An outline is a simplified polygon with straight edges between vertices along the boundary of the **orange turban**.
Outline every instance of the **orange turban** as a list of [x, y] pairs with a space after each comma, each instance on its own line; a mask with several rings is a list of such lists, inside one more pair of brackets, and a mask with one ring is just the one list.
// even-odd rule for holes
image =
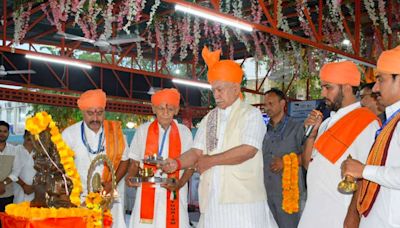
[[94, 90], [89, 90], [81, 94], [80, 98], [77, 100], [77, 104], [80, 110], [86, 110], [90, 108], [105, 108], [106, 104], [106, 94], [100, 89], [96, 89]]
[[241, 83], [243, 76], [243, 72], [239, 64], [231, 60], [224, 60], [220, 61], [220, 56], [221, 50], [219, 50], [212, 52], [205, 46], [202, 51], [202, 56], [208, 67], [208, 81], [211, 83], [217, 80], [236, 83]]
[[377, 69], [378, 73], [395, 74], [400, 74], [400, 46], [397, 46], [396, 48], [382, 52], [378, 59], [377, 64]]
[[152, 104], [155, 106], [157, 106], [165, 102], [166, 104], [171, 105], [177, 107], [179, 107], [180, 99], [180, 94], [178, 91], [178, 90], [171, 88], [173, 89], [165, 89], [158, 91], [154, 94], [152, 95], [151, 100]]
[[357, 67], [353, 62], [349, 61], [345, 61], [341, 62], [336, 62], [328, 63], [323, 66], [320, 71], [320, 80], [336, 84], [348, 84], [352, 86], [359, 86], [361, 78], [361, 75]]

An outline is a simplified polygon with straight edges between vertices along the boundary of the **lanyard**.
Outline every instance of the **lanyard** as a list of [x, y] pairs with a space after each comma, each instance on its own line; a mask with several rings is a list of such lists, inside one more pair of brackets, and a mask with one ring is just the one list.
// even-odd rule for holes
[[162, 155], [162, 153], [165, 141], [166, 136], [169, 129], [169, 125], [168, 127], [165, 131], [163, 135], [162, 142], [161, 141], [161, 146], [159, 147], [158, 156], [159, 157], [163, 156]]
[[375, 134], [375, 139], [376, 139], [386, 125], [400, 112], [400, 109], [399, 109], [391, 115], [382, 125], [380, 129], [377, 130]]
[[89, 144], [88, 144], [84, 130], [84, 123], [82, 120], [81, 129], [81, 138], [83, 143], [87, 149], [89, 153], [93, 154], [97, 154], [103, 151], [104, 151], [104, 145], [103, 147], [104, 137], [103, 138], [104, 129], [101, 133], [99, 138], [98, 147], [96, 151], [92, 150]]

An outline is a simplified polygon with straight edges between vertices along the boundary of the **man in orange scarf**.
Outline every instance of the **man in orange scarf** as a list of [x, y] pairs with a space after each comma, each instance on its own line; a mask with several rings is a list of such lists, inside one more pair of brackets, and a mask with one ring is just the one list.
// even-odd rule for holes
[[[136, 131], [130, 147], [129, 157], [132, 161], [129, 167], [126, 182], [129, 187], [138, 187], [136, 194], [136, 198], [129, 226], [131, 228], [157, 228], [161, 227], [172, 228], [189, 228], [189, 222], [187, 204], [188, 189], [186, 183], [193, 174], [193, 170], [189, 169], [182, 172], [177, 172], [167, 175], [165, 174], [161, 177], [175, 178], [177, 181], [173, 184], [161, 184], [163, 185], [144, 183], [138, 184], [131, 181], [132, 177], [138, 176], [141, 162], [145, 157], [154, 156], [165, 158], [176, 158], [191, 147], [192, 143], [192, 135], [189, 129], [185, 126], [178, 123], [172, 118], [179, 113], [180, 93], [175, 89], [164, 89], [155, 93], [151, 99], [153, 112], [156, 116], [156, 120], [141, 125]], [[145, 164], [140, 168], [152, 168], [155, 174], [157, 172], [156, 167]]]
[[322, 116], [320, 112], [315, 110], [311, 112], [309, 116], [305, 121], [306, 126], [314, 125], [314, 128], [305, 143], [305, 148], [303, 154], [303, 164], [307, 169], [307, 198], [305, 207], [298, 228], [321, 227], [328, 228], [347, 227], [356, 227], [358, 224], [358, 216], [352, 194], [343, 194], [337, 190], [338, 183], [342, 180], [340, 170], [341, 163], [350, 155], [358, 160], [365, 161], [374, 139], [374, 133], [379, 127], [379, 123], [376, 116], [369, 109], [361, 107], [355, 95], [360, 82], [360, 73], [356, 65], [352, 62], [348, 61], [325, 64], [321, 69], [320, 76], [322, 90], [321, 94], [331, 112], [331, 116], [322, 122]]
[[263, 177], [262, 143], [266, 130], [260, 110], [244, 102], [240, 98], [241, 92], [240, 85], [242, 81], [243, 73], [240, 65], [231, 60], [219, 60], [221, 50], [211, 52], [205, 47], [201, 53], [208, 67], [208, 81], [210, 82], [217, 107], [209, 112], [203, 119], [196, 134], [193, 147], [179, 158], [167, 160], [162, 169], [169, 173], [180, 169], [189, 168], [194, 166], [201, 175], [199, 185], [199, 200], [201, 216], [198, 227], [215, 228], [227, 227], [232, 228], [253, 228], [264, 227], [273, 228], [278, 226], [268, 208]]
[[400, 212], [399, 208], [400, 200], [400, 168], [399, 164], [400, 158], [400, 146], [399, 142], [400, 136], [400, 128], [399, 124], [400, 118], [400, 45], [397, 48], [383, 52], [380, 56], [377, 63], [377, 79], [372, 91], [378, 94], [378, 101], [385, 106], [386, 121], [376, 134], [376, 139], [366, 162], [353, 159], [347, 159], [343, 164], [342, 169], [343, 175], [351, 175], [357, 178], [363, 178], [362, 185], [358, 200], [358, 210], [361, 216], [360, 227], [365, 227], [369, 228], [378, 227], [400, 227]]
[[[95, 90], [89, 90], [83, 93], [78, 100], [77, 104], [83, 115], [83, 120], [68, 127], [62, 133], [63, 138], [67, 144], [75, 153], [75, 164], [80, 175], [83, 191], [81, 196], [82, 202], [88, 193], [87, 184], [87, 178], [88, 170], [93, 159], [100, 154], [106, 154], [112, 162], [116, 171], [119, 198], [114, 200], [111, 210], [113, 221], [113, 227], [118, 228], [125, 228], [123, 202], [124, 198], [124, 181], [120, 182], [121, 178], [125, 175], [128, 165], [128, 146], [125, 138], [122, 132], [121, 123], [118, 121], [109, 121], [105, 120], [106, 95], [100, 88]], [[102, 173], [102, 183], [105, 191], [110, 192], [111, 188], [111, 179], [109, 170], [101, 165], [97, 167], [96, 172]]]

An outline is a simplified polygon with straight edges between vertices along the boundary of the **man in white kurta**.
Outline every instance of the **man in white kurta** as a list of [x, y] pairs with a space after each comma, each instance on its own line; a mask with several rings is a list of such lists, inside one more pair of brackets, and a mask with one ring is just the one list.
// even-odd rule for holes
[[14, 203], [18, 203], [26, 201], [31, 201], [34, 197], [33, 186], [32, 186], [34, 175], [35, 177], [36, 171], [34, 168], [34, 161], [33, 157], [34, 153], [33, 149], [32, 138], [27, 130], [25, 130], [24, 141], [23, 145], [18, 146], [18, 151], [20, 155], [20, 159], [21, 163], [17, 165], [21, 166], [20, 172], [18, 175], [19, 179], [14, 185]]
[[[344, 175], [351, 175], [358, 178], [363, 178], [363, 187], [374, 183], [378, 185], [379, 191], [368, 193], [376, 196], [375, 200], [367, 208], [363, 207], [361, 195], [358, 200], [361, 217], [360, 228], [391, 227], [400, 227], [400, 212], [399, 208], [400, 202], [400, 140], [400, 127], [398, 123], [400, 113], [400, 46], [396, 48], [388, 51], [384, 51], [380, 56], [377, 63], [377, 79], [372, 91], [378, 93], [378, 102], [385, 106], [386, 120], [377, 135], [376, 141], [374, 147], [382, 142], [387, 154], [378, 163], [384, 162], [384, 164], [374, 164], [372, 161], [377, 151], [371, 150], [367, 163], [356, 159], [349, 159], [344, 162], [342, 168]], [[390, 139], [383, 143], [380, 136], [386, 134], [387, 129], [392, 135]]]
[[[62, 132], [62, 136], [67, 145], [75, 152], [75, 156], [74, 161], [80, 175], [82, 186], [81, 200], [83, 204], [88, 193], [87, 184], [87, 174], [91, 163], [96, 156], [102, 154], [107, 154], [106, 148], [107, 142], [105, 135], [103, 124], [105, 116], [105, 111], [104, 111], [106, 100], [106, 94], [100, 90], [89, 90], [82, 94], [78, 101], [78, 105], [82, 112], [85, 120], [76, 123], [67, 128]], [[124, 138], [125, 146], [119, 167], [113, 167], [116, 171], [118, 198], [116, 198], [112, 204], [111, 212], [113, 219], [113, 228], [122, 228], [126, 227], [124, 216], [124, 198], [123, 200], [125, 186], [123, 181], [119, 181], [125, 175], [128, 164], [128, 147], [125, 139]], [[101, 175], [104, 167], [103, 165], [98, 165], [95, 171]], [[105, 190], [109, 190], [110, 183], [103, 183]], [[84, 101], [84, 104], [79, 104], [79, 101]]]
[[211, 228], [251, 228], [278, 227], [268, 207], [263, 175], [262, 143], [266, 128], [260, 110], [245, 103], [240, 99], [240, 85], [243, 76], [243, 72], [238, 64], [230, 60], [219, 61], [220, 51], [211, 52], [205, 47], [202, 54], [208, 66], [208, 79], [212, 87], [213, 94], [216, 101], [217, 107], [204, 117], [197, 132], [192, 149], [184, 154], [178, 159], [167, 161], [163, 167], [166, 172], [171, 172], [177, 169], [195, 166], [197, 171], [201, 174], [199, 188], [199, 198], [201, 215], [198, 227]]
[[[338, 183], [342, 180], [341, 176], [340, 167], [342, 163], [349, 155], [360, 160], [365, 161], [374, 139], [374, 133], [379, 127], [378, 121], [376, 120], [367, 125], [338, 159], [334, 164], [318, 151], [314, 146], [323, 133], [327, 131], [345, 116], [351, 112], [361, 107], [355, 96], [353, 87], [358, 86], [360, 79], [360, 75], [355, 64], [347, 62], [340, 63], [330, 63], [325, 65], [321, 70], [320, 74], [322, 90], [322, 95], [325, 99], [326, 104], [331, 110], [331, 116], [321, 123], [322, 118], [319, 112], [314, 110], [305, 121], [305, 125], [315, 125], [315, 128], [306, 142], [303, 162], [308, 166], [307, 173], [307, 198], [304, 210], [298, 228], [309, 228], [313, 227], [336, 228], [343, 227], [349, 208], [350, 203], [354, 194], [343, 194], [338, 191]], [[334, 75], [341, 74], [346, 77], [337, 79]], [[348, 72], [348, 63], [355, 72]]]
[[[154, 213], [152, 223], [147, 223], [141, 222], [140, 214], [142, 203], [142, 189], [141, 185], [136, 185], [130, 182], [130, 178], [138, 174], [137, 165], [141, 163], [145, 157], [146, 143], [148, 135], [149, 126], [154, 122], [149, 122], [140, 126], [136, 131], [130, 146], [129, 158], [133, 160], [130, 166], [126, 179], [129, 186], [136, 186], [137, 188], [134, 209], [133, 207], [129, 228], [151, 228], [168, 227], [166, 223], [167, 211], [167, 188], [159, 184], [154, 185], [155, 190], [154, 201]], [[179, 112], [179, 94], [177, 90], [173, 89], [165, 89], [155, 93], [152, 97], [153, 110], [157, 117], [159, 134], [158, 142], [159, 154], [164, 158], [169, 157], [169, 151], [171, 127], [171, 122], [174, 121], [178, 128], [181, 145], [181, 153], [190, 149], [192, 145], [192, 135], [189, 129], [175, 120], [173, 120], [173, 116]], [[179, 189], [179, 228], [190, 228], [189, 222], [187, 202], [188, 192], [187, 182], [192, 174], [193, 170], [186, 170], [184, 174], [182, 170], [176, 188]], [[164, 173], [162, 177], [166, 178], [167, 174]], [[172, 98], [167, 97], [172, 95]], [[170, 111], [167, 110], [169, 107]]]

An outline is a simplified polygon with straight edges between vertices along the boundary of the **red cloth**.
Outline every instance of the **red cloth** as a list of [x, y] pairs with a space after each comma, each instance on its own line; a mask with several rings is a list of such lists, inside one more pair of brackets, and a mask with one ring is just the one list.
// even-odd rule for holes
[[158, 91], [154, 94], [152, 95], [151, 100], [152, 104], [156, 106], [158, 106], [162, 104], [162, 103], [166, 103], [167, 105], [171, 105], [177, 107], [179, 107], [180, 99], [180, 94], [178, 91], [178, 90], [172, 88], [170, 89], [165, 89]]
[[378, 59], [377, 64], [377, 70], [379, 73], [394, 74], [400, 74], [400, 45], [396, 47], [396, 48], [382, 52]]
[[336, 62], [328, 63], [323, 66], [320, 71], [320, 77], [321, 81], [325, 81], [330, 83], [339, 84], [348, 84], [352, 86], [359, 86], [361, 78], [361, 76], [360, 72], [357, 67], [353, 62], [349, 61], [344, 61], [342, 62]]
[[90, 108], [105, 108], [106, 106], [106, 95], [101, 89], [98, 89], [94, 90], [89, 90], [83, 93], [77, 101], [77, 104], [80, 110], [86, 110]]
[[241, 84], [243, 76], [243, 71], [240, 66], [240, 65], [235, 62], [231, 60], [220, 60], [220, 56], [221, 50], [219, 50], [212, 52], [205, 46], [202, 51], [202, 56], [208, 67], [208, 74], [207, 72], [208, 81], [211, 83], [216, 80], [230, 82]]

